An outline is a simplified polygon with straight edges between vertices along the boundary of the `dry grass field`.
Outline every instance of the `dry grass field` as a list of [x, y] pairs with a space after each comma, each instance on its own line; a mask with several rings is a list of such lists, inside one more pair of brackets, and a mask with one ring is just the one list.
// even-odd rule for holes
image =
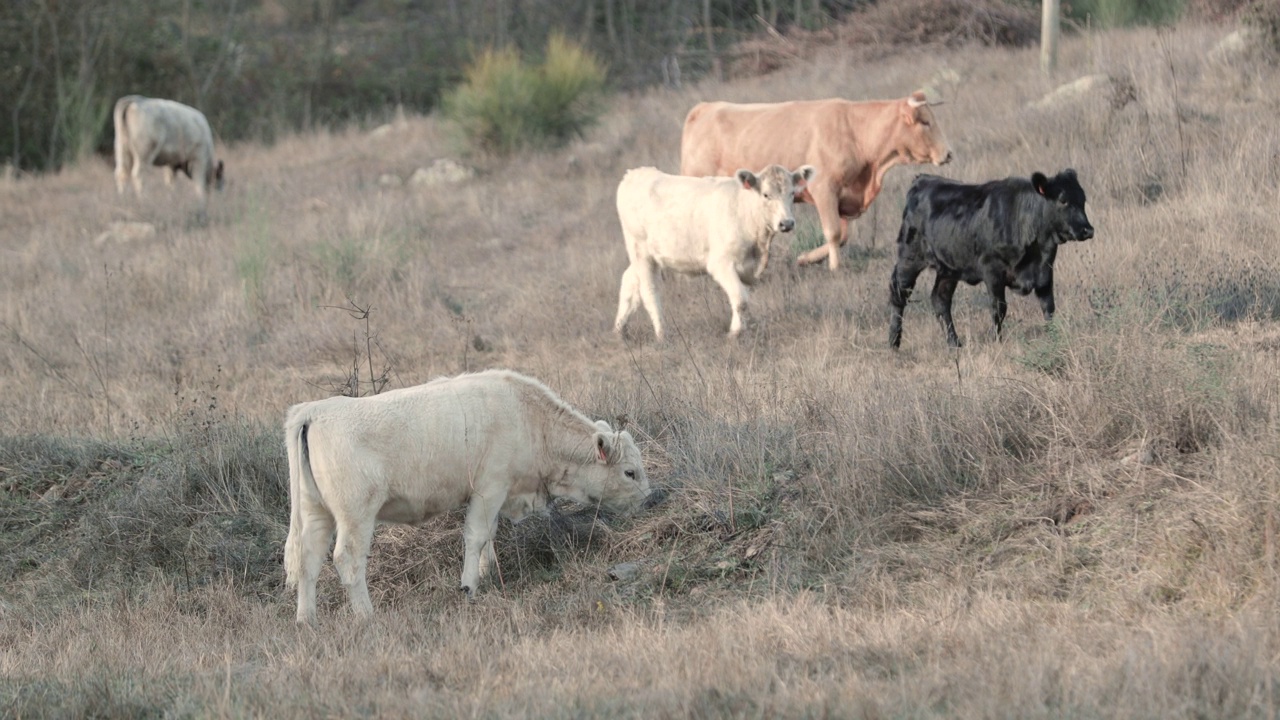
[[[1065, 39], [1056, 83], [1039, 76], [1036, 49], [930, 49], [866, 56], [829, 51], [810, 62], [758, 79], [615, 97], [601, 124], [567, 150], [502, 160], [461, 156], [452, 130], [434, 118], [408, 118], [381, 134], [351, 129], [225, 149], [229, 186], [197, 223], [190, 184], [146, 175], [147, 198], [118, 200], [109, 167], [98, 162], [0, 184], [0, 710], [11, 717], [653, 717], [1274, 718], [1280, 701], [1280, 209], [1280, 70], [1258, 58], [1214, 56], [1223, 28], [1095, 32]], [[1003, 342], [994, 339], [982, 287], [957, 292], [956, 322], [966, 347], [949, 352], [922, 290], [908, 307], [902, 351], [887, 349], [887, 290], [904, 190], [918, 168], [897, 168], [851, 243], [839, 273], [790, 261], [817, 241], [816, 214], [806, 206], [750, 300], [755, 327], [728, 342], [728, 303], [709, 278], [666, 278], [667, 343], [658, 346], [642, 313], [622, 342], [610, 332], [626, 258], [612, 196], [625, 169], [648, 164], [676, 171], [682, 118], [698, 99], [895, 98], [931, 81], [949, 98], [937, 111], [957, 158], [940, 173], [969, 181], [1077, 168], [1097, 237], [1064, 247], [1057, 260], [1058, 319], [1047, 329], [1033, 298], [1012, 297]], [[298, 629], [280, 561], [288, 514], [281, 422], [289, 404], [350, 389], [354, 364], [362, 394], [380, 377], [395, 388], [469, 370], [504, 366], [534, 375], [593, 418], [628, 417], [665, 501], [634, 518], [602, 518], [575, 506], [498, 531], [499, 571], [470, 604], [459, 592], [461, 516], [379, 532], [369, 564], [375, 620], [354, 623], [332, 568], [323, 571], [319, 626]], [[477, 166], [477, 177], [446, 186], [381, 185], [446, 156]], [[1028, 106], [1062, 82], [1097, 72], [1116, 79], [1101, 91], [1044, 110]], [[103, 235], [118, 220], [152, 223], [150, 237]], [[608, 569], [638, 562], [635, 578], [610, 580]], [[341, 309], [352, 302], [370, 310], [366, 322]]]

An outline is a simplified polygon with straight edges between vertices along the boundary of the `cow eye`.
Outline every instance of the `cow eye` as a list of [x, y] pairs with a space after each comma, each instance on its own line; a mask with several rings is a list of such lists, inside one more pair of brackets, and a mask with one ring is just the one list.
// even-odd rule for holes
[[626, 477], [630, 478], [631, 479], [635, 479], [636, 474], [634, 470], [626, 470], [624, 473]]

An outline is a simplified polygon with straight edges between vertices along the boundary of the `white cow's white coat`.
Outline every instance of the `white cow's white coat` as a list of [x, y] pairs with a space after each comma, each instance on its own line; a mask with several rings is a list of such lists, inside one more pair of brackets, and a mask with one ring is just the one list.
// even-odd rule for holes
[[196, 109], [176, 101], [132, 95], [119, 98], [113, 112], [115, 140], [116, 180], [118, 193], [124, 194], [127, 179], [131, 177], [135, 194], [142, 196], [140, 173], [144, 166], [162, 166], [165, 170], [166, 183], [171, 183], [176, 170], [181, 170], [193, 179], [202, 210], [209, 190], [222, 187], [223, 162], [215, 161], [213, 135], [206, 117]]
[[614, 331], [620, 333], [641, 302], [650, 316], [658, 341], [664, 337], [656, 273], [661, 267], [691, 275], [708, 274], [726, 291], [732, 310], [729, 336], [737, 336], [742, 329], [748, 286], [758, 280], [767, 265], [771, 241], [777, 233], [794, 229], [793, 199], [816, 174], [808, 164], [793, 172], [774, 164], [757, 173], [739, 169], [734, 177], [688, 177], [669, 175], [649, 166], [628, 171], [617, 189], [617, 206], [630, 263], [622, 278]]
[[583, 503], [598, 502], [623, 513], [635, 509], [650, 493], [639, 450], [628, 431], [615, 431], [604, 421], [591, 422], [536, 380], [502, 369], [452, 377], [364, 398], [335, 397], [291, 406], [284, 426], [288, 453], [291, 517], [284, 557], [288, 584], [297, 586], [297, 621], [315, 621], [317, 576], [336, 530], [333, 561], [356, 615], [369, 616], [373, 610], [365, 580], [367, 558], [375, 526], [380, 521], [411, 525], [467, 504], [462, 589], [471, 596], [494, 558], [493, 539], [499, 513], [515, 521], [545, 508], [550, 497], [566, 497]]

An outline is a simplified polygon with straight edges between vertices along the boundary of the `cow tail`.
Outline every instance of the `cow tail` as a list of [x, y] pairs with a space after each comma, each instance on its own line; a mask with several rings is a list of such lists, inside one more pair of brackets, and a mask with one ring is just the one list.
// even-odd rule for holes
[[304, 521], [302, 514], [302, 492], [307, 491], [314, 492], [316, 488], [310, 465], [307, 436], [310, 419], [301, 413], [291, 412], [285, 426], [289, 476], [290, 522], [285, 548], [286, 585], [290, 587], [296, 586], [301, 575], [303, 558]]
[[113, 110], [115, 159], [118, 172], [123, 168], [124, 159], [128, 134], [126, 112], [129, 107], [138, 97], [131, 95], [120, 98], [116, 103]]

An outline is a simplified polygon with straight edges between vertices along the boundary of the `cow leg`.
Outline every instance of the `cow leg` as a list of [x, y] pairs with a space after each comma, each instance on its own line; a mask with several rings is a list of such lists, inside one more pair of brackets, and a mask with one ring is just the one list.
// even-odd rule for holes
[[131, 173], [132, 183], [136, 197], [142, 197], [143, 191], [142, 192], [141, 171], [144, 166], [144, 164], [139, 157], [135, 156], [132, 164]]
[[919, 273], [924, 269], [901, 265], [895, 265], [891, 275], [890, 290], [890, 299], [891, 317], [889, 335], [890, 346], [897, 349], [900, 345], [904, 310], [912, 292]]
[[934, 311], [942, 325], [949, 346], [955, 348], [961, 347], [963, 344], [958, 337], [954, 326], [952, 314], [952, 298], [958, 282], [957, 278], [939, 272], [936, 278], [931, 298]]
[[826, 243], [797, 257], [797, 264], [804, 265], [816, 263], [828, 258], [830, 270], [838, 270], [840, 259], [840, 249], [847, 240], [852, 221], [847, 221], [839, 215], [838, 191], [824, 191], [813, 188], [811, 192], [815, 206], [819, 214], [820, 221]]
[[165, 183], [167, 187], [171, 187], [173, 183], [175, 172], [174, 167], [167, 165], [163, 167]]
[[641, 299], [653, 325], [656, 338], [659, 342], [664, 340], [664, 330], [661, 315], [661, 305], [657, 287], [658, 280], [656, 270], [651, 262], [645, 261], [632, 265], [637, 268], [636, 278], [638, 283]]
[[997, 340], [1002, 340], [1002, 323], [1006, 316], [1007, 312], [1006, 287], [1004, 283], [998, 280], [994, 282], [990, 278], [986, 281], [991, 298], [991, 315], [995, 328]]
[[334, 526], [333, 518], [323, 508], [309, 510], [304, 507], [302, 515], [302, 526], [296, 541], [300, 543], [302, 562], [300, 576], [297, 581], [297, 622], [311, 624], [316, 621], [316, 589], [319, 573], [333, 536]]
[[373, 610], [367, 587], [366, 576], [367, 560], [376, 523], [375, 515], [371, 514], [364, 520], [339, 522], [333, 560], [336, 569], [347, 593], [352, 611], [357, 617], [366, 618], [372, 615]]
[[767, 267], [769, 260], [773, 235], [771, 232], [766, 239], [761, 250], [761, 256], [758, 262], [752, 278], [752, 282], [760, 281]]
[[501, 500], [491, 500], [479, 495], [473, 495], [468, 507], [464, 527], [464, 563], [460, 587], [467, 595], [468, 599], [473, 599], [481, 578], [481, 557], [485, 550], [486, 545], [491, 543], [493, 539], [492, 533], [496, 528], [497, 517], [503, 503]]
[[639, 274], [634, 263], [625, 270], [621, 280], [618, 307], [613, 330], [616, 334], [621, 335], [630, 317], [641, 304], [640, 283]]
[[729, 337], [733, 338], [739, 335], [743, 327], [743, 316], [746, 312], [747, 288], [742, 282], [732, 262], [726, 259], [715, 261], [708, 266], [708, 272], [711, 276], [722, 288], [728, 297], [732, 314], [729, 332]]
[[116, 145], [116, 161], [115, 176], [118, 195], [124, 195], [126, 185], [134, 160], [132, 153], [128, 147], [124, 145], [121, 139], [117, 136]]
[[494, 539], [496, 535], [498, 521], [498, 517], [495, 516], [489, 530], [489, 539], [484, 545], [479, 560], [479, 575], [481, 580], [487, 577], [491, 567], [497, 567], [497, 560]]
[[1041, 277], [1035, 288], [1035, 293], [1041, 307], [1046, 322], [1052, 321], [1055, 311], [1055, 301], [1054, 297], [1052, 272], [1050, 271], [1045, 277]]

